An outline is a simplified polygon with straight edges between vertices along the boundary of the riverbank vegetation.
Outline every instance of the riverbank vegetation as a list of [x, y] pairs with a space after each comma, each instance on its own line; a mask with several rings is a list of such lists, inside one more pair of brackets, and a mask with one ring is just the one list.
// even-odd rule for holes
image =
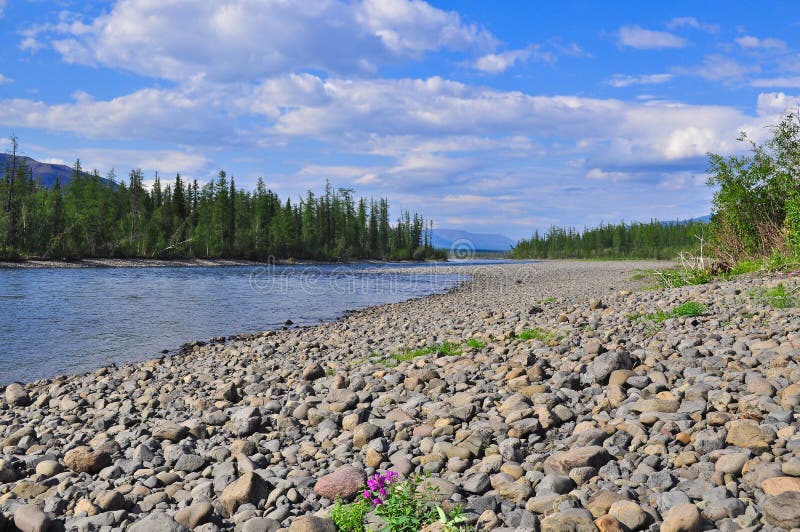
[[519, 241], [510, 254], [517, 258], [555, 258], [606, 259], [627, 258], [680, 259], [682, 268], [671, 272], [657, 272], [664, 287], [707, 282], [718, 274], [730, 275], [760, 270], [786, 270], [800, 266], [800, 110], [787, 113], [779, 123], [771, 128], [770, 136], [762, 143], [755, 142], [743, 132], [738, 140], [749, 145], [746, 153], [727, 156], [709, 153], [708, 184], [715, 189], [709, 223], [698, 222], [668, 223], [657, 222], [605, 225], [580, 232], [574, 229], [555, 227], [543, 234], [537, 232], [529, 239]]
[[512, 257], [518, 258], [561, 259], [569, 258], [584, 259], [672, 259], [682, 251], [695, 247], [707, 229], [707, 223], [693, 221], [666, 223], [652, 221], [648, 223], [633, 223], [603, 224], [598, 227], [579, 231], [574, 228], [554, 227], [542, 234], [537, 231], [530, 239], [519, 241], [511, 252]]
[[233, 177], [220, 170], [217, 179], [202, 185], [177, 175], [173, 181], [164, 184], [157, 175], [152, 186], [146, 187], [141, 169], [132, 170], [127, 180], [117, 180], [113, 172], [105, 178], [83, 171], [77, 160], [70, 180], [64, 187], [58, 181], [53, 188], [44, 187], [17, 155], [16, 139], [12, 139], [12, 151], [0, 179], [0, 260], [39, 257], [62, 259], [131, 257], [142, 258], [235, 258], [243, 259], [294, 258], [325, 260], [357, 259], [420, 260], [437, 256], [431, 242], [432, 223], [406, 211], [392, 224], [388, 199], [356, 199], [352, 189], [334, 189], [329, 183], [319, 196], [310, 191], [299, 202], [280, 197], [259, 180], [253, 192], [237, 188]]

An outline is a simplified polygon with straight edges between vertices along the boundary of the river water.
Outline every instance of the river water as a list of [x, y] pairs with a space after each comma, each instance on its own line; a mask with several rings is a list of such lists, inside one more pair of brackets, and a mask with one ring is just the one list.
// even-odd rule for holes
[[[0, 384], [89, 371], [111, 363], [117, 364], [153, 358], [165, 350], [175, 350], [186, 342], [280, 328], [289, 319], [296, 325], [309, 325], [338, 318], [347, 311], [446, 291], [467, 278], [463, 273], [434, 273], [427, 264], [363, 264], [303, 266], [268, 266], [53, 269], [0, 269]], [[460, 265], [476, 265], [482, 261], [461, 261]]]

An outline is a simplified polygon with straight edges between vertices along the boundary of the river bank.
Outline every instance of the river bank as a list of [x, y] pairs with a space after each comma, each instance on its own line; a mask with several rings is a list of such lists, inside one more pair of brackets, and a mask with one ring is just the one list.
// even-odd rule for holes
[[[338, 261], [325, 261], [285, 259], [262, 261], [243, 259], [157, 259], [135, 258], [87, 258], [72, 260], [34, 259], [28, 259], [17, 261], [8, 261], [0, 260], [0, 269], [38, 269], [51, 268], [66, 269], [89, 268], [159, 268], [182, 267], [215, 267], [283, 265], [287, 266], [342, 265], [372, 264], [376, 265], [397, 264], [418, 265], [439, 264], [450, 262], [457, 264], [460, 260], [426, 260], [414, 261], [392, 260], [384, 261], [380, 260], [358, 259]], [[513, 260], [500, 257], [484, 258], [477, 256], [469, 262], [484, 261], [488, 263], [499, 262], [509, 262]], [[539, 262], [531, 259], [523, 259], [519, 262]]]
[[[324, 515], [336, 495], [355, 496], [365, 475], [390, 468], [404, 475], [426, 471], [447, 503], [463, 505], [468, 522], [482, 530], [509, 527], [549, 530], [591, 530], [598, 524], [603, 530], [684, 530], [800, 527], [800, 437], [798, 433], [800, 318], [793, 309], [776, 308], [758, 294], [779, 282], [796, 289], [797, 278], [756, 277], [669, 290], [645, 291], [631, 278], [638, 269], [666, 267], [662, 262], [554, 262], [468, 267], [472, 279], [449, 293], [357, 311], [336, 322], [195, 347], [188, 354], [7, 387], [0, 415], [0, 513], [22, 525], [59, 521], [68, 529], [197, 530], [327, 530], [330, 521], [296, 519], [308, 513]], [[696, 315], [672, 315], [673, 310], [686, 302], [698, 302]]]

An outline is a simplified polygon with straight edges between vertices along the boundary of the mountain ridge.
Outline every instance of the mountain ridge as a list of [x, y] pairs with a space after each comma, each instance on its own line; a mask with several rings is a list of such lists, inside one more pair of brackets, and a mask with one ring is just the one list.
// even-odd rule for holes
[[[43, 186], [50, 188], [54, 186], [57, 180], [62, 187], [72, 180], [73, 168], [67, 165], [51, 163], [46, 163], [38, 161], [28, 156], [17, 155], [19, 164], [26, 164], [32, 171], [34, 180], [39, 180]], [[6, 163], [12, 156], [7, 153], [0, 153], [0, 176], [4, 175]], [[111, 183], [105, 178], [101, 178], [102, 181]], [[87, 172], [83, 172], [87, 176], [91, 175]]]

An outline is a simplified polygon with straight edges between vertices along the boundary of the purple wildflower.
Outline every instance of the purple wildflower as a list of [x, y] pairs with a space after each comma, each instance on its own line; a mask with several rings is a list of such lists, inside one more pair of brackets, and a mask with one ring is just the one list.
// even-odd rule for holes
[[375, 475], [367, 480], [367, 489], [363, 492], [363, 496], [366, 500], [370, 500], [375, 506], [380, 506], [384, 503], [388, 495], [388, 486], [395, 482], [400, 477], [397, 473], [392, 471], [388, 471], [384, 474], [376, 473]]

